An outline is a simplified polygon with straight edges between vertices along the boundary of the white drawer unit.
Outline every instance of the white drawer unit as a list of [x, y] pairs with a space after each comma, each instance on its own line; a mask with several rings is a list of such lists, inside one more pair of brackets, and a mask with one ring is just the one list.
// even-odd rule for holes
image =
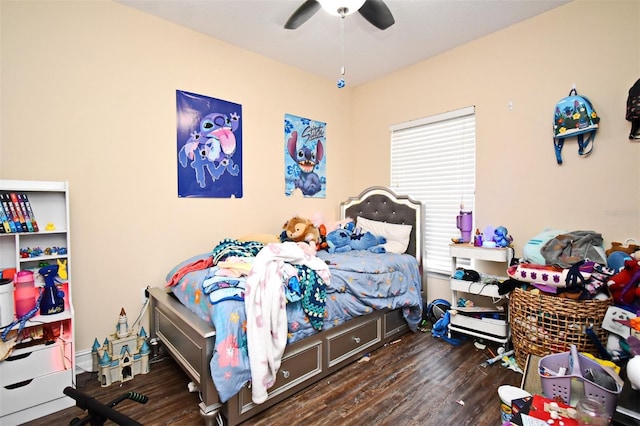
[[[452, 309], [456, 311], [450, 316], [449, 333], [453, 331], [507, 345], [510, 339], [507, 305], [496, 305], [496, 301], [502, 299], [497, 285], [451, 278], [450, 283]], [[452, 270], [455, 274], [459, 258], [493, 262], [504, 263], [505, 275], [512, 256], [511, 248], [496, 248], [476, 247], [470, 244], [452, 244], [449, 249], [452, 260]], [[478, 306], [471, 308], [457, 308], [457, 301], [464, 295], [480, 296], [491, 299], [492, 303], [487, 302], [484, 306]]]
[[[41, 416], [33, 417], [29, 410], [44, 415], [75, 405], [75, 401], [64, 395], [63, 391], [65, 387], [69, 386], [73, 379], [73, 370], [65, 370], [16, 383], [0, 388], [0, 407], [1, 425], [19, 424]], [[41, 413], [42, 409], [50, 402], [58, 408], [51, 411]]]
[[71, 344], [59, 340], [49, 345], [40, 345], [29, 348], [25, 348], [14, 351], [9, 357], [0, 363], [0, 376], [2, 379], [3, 386], [11, 385], [41, 376], [61, 371], [67, 370], [71, 368]]

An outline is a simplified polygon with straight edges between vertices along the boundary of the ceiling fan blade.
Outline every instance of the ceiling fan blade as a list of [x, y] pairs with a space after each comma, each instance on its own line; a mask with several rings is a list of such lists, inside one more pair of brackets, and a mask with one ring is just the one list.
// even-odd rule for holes
[[359, 9], [359, 13], [369, 22], [373, 25], [382, 30], [392, 26], [395, 22], [393, 15], [383, 0], [366, 0], [362, 7]]
[[321, 7], [320, 3], [316, 0], [306, 0], [289, 18], [285, 24], [284, 29], [295, 29], [304, 23], [314, 15]]

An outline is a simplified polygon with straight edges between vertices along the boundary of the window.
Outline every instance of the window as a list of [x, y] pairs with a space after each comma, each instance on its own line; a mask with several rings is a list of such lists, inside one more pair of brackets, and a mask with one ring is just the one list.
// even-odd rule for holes
[[465, 211], [473, 211], [475, 196], [475, 106], [462, 109], [400, 124], [391, 127], [391, 186], [396, 192], [409, 195], [425, 204], [424, 266], [427, 271], [449, 275], [452, 273], [449, 247], [452, 238], [460, 238], [460, 232], [456, 225], [456, 218], [463, 204]]

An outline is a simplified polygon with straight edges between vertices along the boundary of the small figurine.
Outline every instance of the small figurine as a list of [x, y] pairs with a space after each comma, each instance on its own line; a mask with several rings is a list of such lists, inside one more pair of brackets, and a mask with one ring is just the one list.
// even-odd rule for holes
[[508, 233], [507, 227], [502, 226], [498, 226], [494, 231], [494, 235], [493, 239], [497, 247], [509, 247], [514, 239]]
[[68, 278], [67, 269], [67, 259], [57, 259], [58, 269], [58, 275], [61, 279], [65, 280]]

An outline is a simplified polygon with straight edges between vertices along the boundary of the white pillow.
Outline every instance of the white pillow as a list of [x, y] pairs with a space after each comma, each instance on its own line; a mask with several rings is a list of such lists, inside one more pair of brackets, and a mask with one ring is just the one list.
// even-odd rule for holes
[[371, 220], [361, 217], [357, 217], [356, 226], [362, 230], [362, 232], [370, 232], [375, 235], [385, 237], [388, 241], [383, 245], [387, 252], [403, 254], [406, 251], [409, 244], [412, 226], [410, 225], [395, 224]]

